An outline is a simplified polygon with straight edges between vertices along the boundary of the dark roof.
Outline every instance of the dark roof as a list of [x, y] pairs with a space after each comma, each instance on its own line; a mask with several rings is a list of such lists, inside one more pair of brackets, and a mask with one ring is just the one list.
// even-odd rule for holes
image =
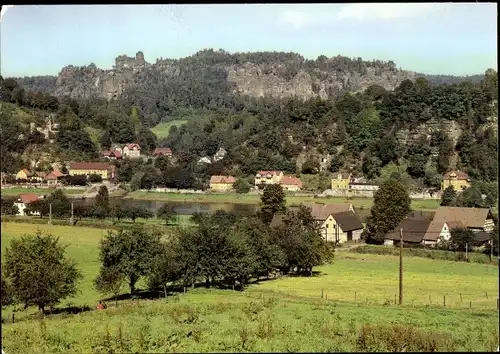
[[403, 241], [406, 242], [417, 243], [421, 243], [430, 225], [431, 221], [424, 219], [418, 219], [406, 218], [401, 221], [397, 227], [386, 235], [385, 239], [397, 241], [401, 240], [400, 239], [400, 230], [403, 229]]
[[464, 226], [468, 228], [483, 228], [485, 223], [487, 219], [491, 217], [490, 209], [486, 208], [477, 208], [455, 207], [442, 206], [437, 209], [433, 220], [442, 220], [448, 222], [461, 221]]
[[478, 242], [483, 243], [492, 239], [492, 235], [490, 233], [482, 231], [478, 231], [480, 232], [474, 233], [474, 239]]
[[346, 211], [338, 213], [332, 215], [335, 220], [341, 229], [345, 232], [358, 230], [363, 229], [363, 226], [360, 220], [356, 214], [352, 211]]

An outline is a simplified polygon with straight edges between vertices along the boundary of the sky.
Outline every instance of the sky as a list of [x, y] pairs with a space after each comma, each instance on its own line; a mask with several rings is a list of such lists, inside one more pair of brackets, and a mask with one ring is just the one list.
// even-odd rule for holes
[[484, 73], [487, 68], [497, 69], [497, 3], [401, 3], [373, 4], [353, 3], [348, 4], [264, 4], [158, 5], [16, 5], [3, 12], [0, 25], [1, 75], [5, 77], [14, 76], [57, 75], [64, 66], [71, 65], [80, 66], [92, 63], [103, 69], [111, 69], [118, 55], [134, 56], [137, 51], [143, 51], [146, 61], [154, 63], [157, 58], [181, 58], [206, 48], [223, 49], [230, 52], [273, 51], [296, 52], [311, 60], [320, 55], [358, 57], [368, 60], [391, 60], [403, 69], [431, 74], [468, 75]]

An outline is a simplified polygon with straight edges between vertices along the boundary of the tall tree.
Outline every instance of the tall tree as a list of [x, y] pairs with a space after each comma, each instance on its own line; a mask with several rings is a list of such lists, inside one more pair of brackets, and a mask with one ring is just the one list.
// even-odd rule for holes
[[265, 223], [269, 224], [275, 214], [285, 212], [286, 206], [285, 194], [281, 185], [277, 184], [270, 184], [265, 186], [263, 193], [261, 197], [261, 205], [260, 212], [261, 218]]
[[77, 268], [74, 261], [66, 258], [65, 253], [65, 246], [59, 245], [57, 237], [37, 231], [34, 235], [25, 235], [18, 239], [13, 239], [5, 252], [4, 274], [9, 282], [12, 296], [15, 301], [23, 304], [27, 307], [35, 304], [43, 314], [46, 307], [55, 305], [63, 299], [77, 294], [77, 281], [83, 277]]
[[443, 192], [441, 199], [440, 205], [443, 206], [452, 206], [454, 203], [457, 195], [455, 190], [453, 186], [448, 186]]
[[105, 185], [101, 185], [99, 188], [98, 192], [95, 199], [95, 215], [100, 218], [103, 219], [110, 215], [110, 208], [109, 191]]
[[409, 213], [411, 202], [408, 192], [404, 186], [399, 180], [393, 179], [389, 179], [381, 184], [374, 197], [374, 203], [371, 209], [370, 215], [367, 219], [367, 243], [374, 243], [379, 244], [383, 243], [386, 234], [397, 226], [404, 217]]

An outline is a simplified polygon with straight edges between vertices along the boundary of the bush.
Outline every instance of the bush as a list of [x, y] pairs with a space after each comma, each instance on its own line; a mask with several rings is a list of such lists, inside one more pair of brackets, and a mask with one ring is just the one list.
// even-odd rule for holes
[[94, 174], [90, 174], [92, 175], [89, 175], [88, 179], [90, 183], [102, 183], [102, 177], [100, 175]]

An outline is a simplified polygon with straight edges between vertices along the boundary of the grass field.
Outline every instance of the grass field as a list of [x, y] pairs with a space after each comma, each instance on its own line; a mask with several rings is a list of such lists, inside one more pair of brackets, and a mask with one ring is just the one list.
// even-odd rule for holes
[[169, 133], [171, 127], [174, 126], [180, 127], [181, 126], [187, 122], [187, 120], [171, 120], [173, 121], [159, 123], [159, 124], [152, 128], [151, 131], [159, 138], [164, 138], [168, 137]]
[[[232, 193], [222, 194], [191, 194], [173, 193], [151, 192], [134, 191], [128, 194], [125, 198], [144, 200], [174, 201], [183, 202], [209, 203], [248, 204], [260, 204], [260, 195], [253, 195]], [[357, 198], [329, 197], [316, 198], [312, 196], [303, 197], [303, 196], [286, 195], [287, 205], [304, 203], [305, 202], [332, 203], [352, 203], [354, 207], [369, 209], [373, 203], [373, 198]], [[439, 200], [412, 200], [412, 209], [417, 210], [436, 209], [439, 205]]]
[[[35, 193], [39, 195], [43, 195], [52, 193], [55, 189], [53, 188], [2, 188], [1, 190], [1, 194], [5, 196], [16, 196], [22, 193]], [[70, 189], [63, 189], [65, 194], [81, 194], [85, 192], [84, 188], [74, 188]]]
[[[2, 325], [2, 342], [7, 353], [27, 352], [102, 352], [103, 346], [115, 348], [107, 352], [137, 352], [262, 351], [319, 351], [390, 350], [390, 339], [371, 342], [360, 334], [361, 325], [369, 323], [380, 324], [403, 323], [438, 335], [440, 350], [476, 350], [492, 351], [498, 343], [498, 317], [496, 309], [498, 294], [498, 268], [490, 265], [474, 264], [409, 257], [404, 258], [404, 307], [394, 306], [394, 296], [398, 291], [398, 256], [358, 254], [340, 250], [332, 264], [314, 268], [319, 274], [310, 278], [288, 277], [252, 285], [243, 292], [194, 289], [185, 294], [157, 300], [123, 301], [116, 310], [111, 303], [104, 312], [92, 311], [75, 315], [61, 314], [48, 317], [42, 326], [38, 319]], [[60, 243], [68, 244], [67, 255], [76, 260], [85, 277], [79, 287], [80, 292], [75, 298], [64, 300], [60, 306], [94, 306], [101, 297], [93, 288], [92, 281], [99, 270], [98, 243], [105, 231], [94, 228], [2, 223], [2, 252], [9, 244], [10, 240], [23, 234], [35, 232], [37, 228], [60, 237]], [[6, 319], [12, 314], [12, 306], [1, 311]], [[376, 336], [382, 336], [393, 330], [376, 327], [382, 332]], [[419, 340], [411, 339], [408, 345], [415, 345]], [[328, 299], [321, 299], [321, 290]], [[429, 348], [414, 347], [415, 351]], [[446, 295], [446, 308], [442, 305]]]

